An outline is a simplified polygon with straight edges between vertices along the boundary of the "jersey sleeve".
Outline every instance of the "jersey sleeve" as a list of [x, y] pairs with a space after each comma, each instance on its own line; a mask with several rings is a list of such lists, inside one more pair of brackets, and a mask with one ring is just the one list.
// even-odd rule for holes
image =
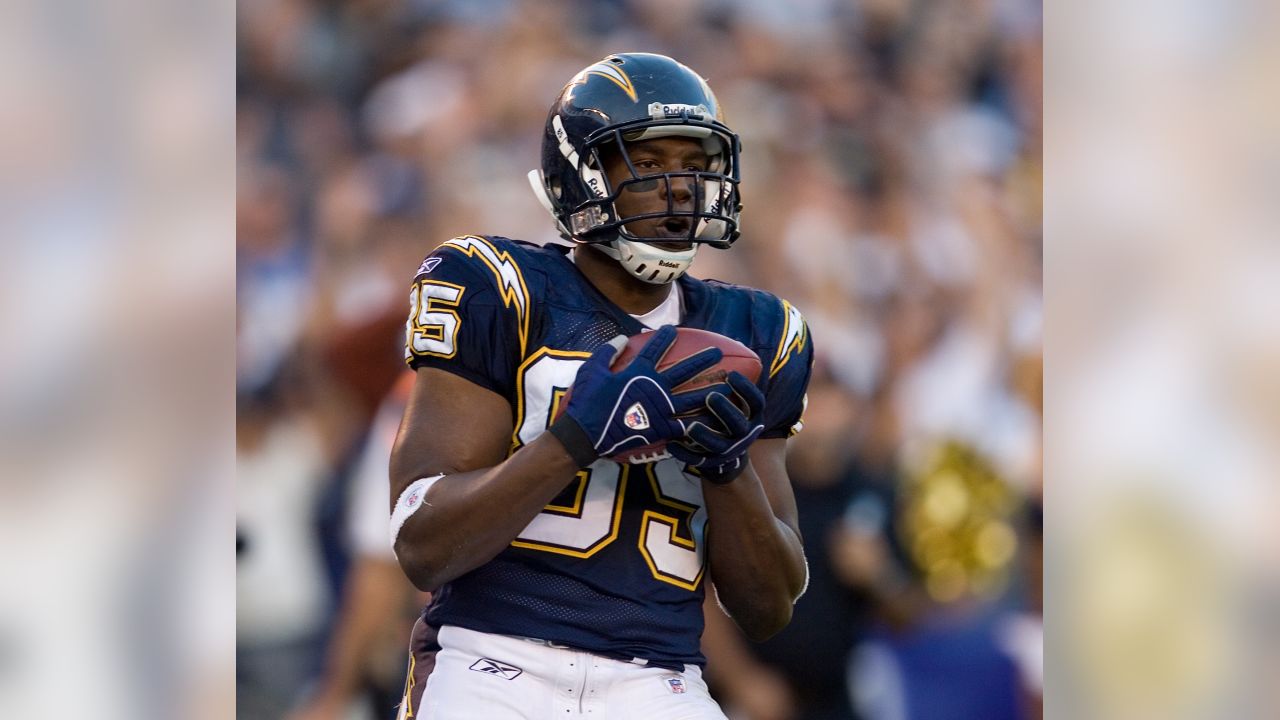
[[410, 310], [406, 325], [405, 361], [414, 370], [425, 367], [438, 368], [455, 374], [506, 397], [511, 395], [527, 326], [528, 292], [515, 261], [486, 238], [471, 236], [447, 241], [430, 254], [419, 267], [409, 293]]
[[780, 330], [772, 357], [766, 359], [767, 363], [765, 370], [769, 377], [767, 388], [764, 424], [765, 428], [761, 436], [765, 438], [786, 438], [798, 433], [803, 427], [802, 417], [807, 400], [806, 393], [813, 365], [813, 347], [807, 324], [799, 311], [785, 300], [781, 300], [783, 316]]

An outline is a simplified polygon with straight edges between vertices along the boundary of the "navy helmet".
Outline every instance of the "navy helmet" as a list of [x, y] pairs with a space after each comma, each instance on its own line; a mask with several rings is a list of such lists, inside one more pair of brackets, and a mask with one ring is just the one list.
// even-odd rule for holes
[[[666, 56], [646, 53], [613, 54], [577, 73], [558, 95], [547, 116], [540, 169], [528, 174], [535, 193], [555, 219], [560, 233], [572, 242], [597, 244], [644, 281], [668, 283], [686, 271], [700, 243], [727, 249], [739, 236], [740, 195], [738, 190], [740, 139], [724, 122], [720, 106], [706, 81], [690, 68]], [[706, 170], [640, 175], [630, 160], [626, 143], [676, 135], [701, 140], [710, 161]], [[652, 189], [655, 181], [669, 183], [678, 178], [687, 183], [694, 197], [691, 208], [676, 209], [669, 198], [666, 210], [621, 218], [614, 202], [626, 188]], [[662, 250], [628, 231], [624, 224], [646, 218], [687, 217], [689, 251]], [[604, 171], [602, 152], [611, 149], [624, 159], [633, 176], [613, 186]]]

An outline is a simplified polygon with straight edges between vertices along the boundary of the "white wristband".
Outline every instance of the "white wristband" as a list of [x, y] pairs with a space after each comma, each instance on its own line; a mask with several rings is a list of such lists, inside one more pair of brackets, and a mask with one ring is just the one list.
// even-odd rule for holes
[[425, 505], [425, 496], [430, 488], [445, 475], [441, 474], [427, 478], [420, 479], [412, 483], [401, 493], [391, 514], [390, 521], [390, 538], [392, 547], [394, 550], [396, 540], [401, 529], [407, 520], [419, 509]]

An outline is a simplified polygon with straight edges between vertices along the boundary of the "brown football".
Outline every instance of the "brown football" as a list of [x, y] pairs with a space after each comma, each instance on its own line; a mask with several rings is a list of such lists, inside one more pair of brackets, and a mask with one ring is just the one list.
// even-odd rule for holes
[[[657, 364], [658, 370], [663, 370], [709, 347], [719, 348], [723, 354], [720, 362], [675, 388], [675, 392], [684, 392], [724, 381], [730, 371], [738, 371], [753, 382], [758, 382], [762, 369], [762, 364], [758, 355], [749, 348], [736, 340], [720, 334], [695, 328], [677, 327], [677, 338]], [[654, 331], [647, 330], [629, 337], [623, 349], [612, 363], [611, 368], [617, 370], [624, 368], [630, 363], [649, 340]], [[646, 462], [665, 449], [665, 443], [658, 443], [611, 456], [612, 461], [624, 463], [635, 463]], [[557, 408], [557, 416], [568, 404], [571, 390], [562, 397]], [[737, 402], [736, 396], [731, 394], [730, 398]]]

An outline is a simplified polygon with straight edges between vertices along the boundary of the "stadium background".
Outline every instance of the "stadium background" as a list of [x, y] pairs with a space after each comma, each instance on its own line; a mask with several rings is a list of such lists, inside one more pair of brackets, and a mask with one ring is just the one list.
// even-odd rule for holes
[[[667, 52], [707, 76], [744, 144], [744, 234], [731, 251], [702, 251], [692, 274], [764, 287], [796, 303], [810, 321], [819, 355], [806, 431], [796, 439], [791, 461], [814, 580], [787, 632], [754, 648], [717, 629], [710, 670], [718, 696], [735, 719], [1038, 718], [1042, 673], [1040, 642], [1041, 352], [1041, 23], [1039, 3], [1008, 0], [579, 2], [266, 0], [240, 4], [237, 25], [237, 710], [241, 719], [274, 718], [307, 706], [320, 687], [344, 588], [355, 575], [353, 488], [376, 409], [398, 377], [406, 285], [423, 254], [454, 234], [489, 233], [541, 242], [556, 240], [524, 177], [536, 164], [547, 104], [569, 75], [611, 51]], [[403, 617], [388, 616], [386, 635], [366, 660], [369, 684], [393, 695], [402, 667]], [[391, 717], [384, 699], [378, 716], [357, 702], [352, 717]]]

